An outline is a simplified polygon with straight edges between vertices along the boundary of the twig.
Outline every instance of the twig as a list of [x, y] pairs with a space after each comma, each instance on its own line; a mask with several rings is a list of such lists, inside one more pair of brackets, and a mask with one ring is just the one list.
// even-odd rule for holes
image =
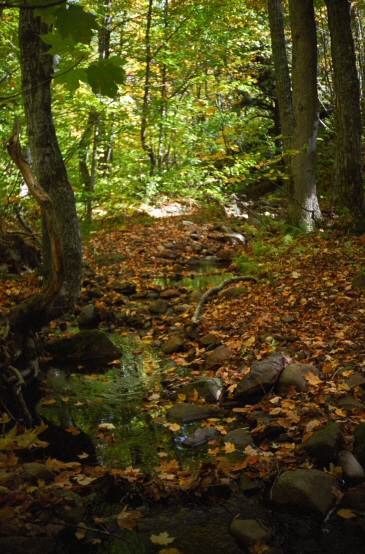
[[235, 277], [229, 278], [224, 281], [218, 286], [212, 288], [205, 292], [201, 298], [192, 317], [191, 324], [196, 325], [203, 307], [208, 298], [214, 294], [216, 294], [221, 290], [227, 285], [233, 283], [244, 281], [258, 282], [256, 278], [252, 276], [242, 276], [240, 277]]

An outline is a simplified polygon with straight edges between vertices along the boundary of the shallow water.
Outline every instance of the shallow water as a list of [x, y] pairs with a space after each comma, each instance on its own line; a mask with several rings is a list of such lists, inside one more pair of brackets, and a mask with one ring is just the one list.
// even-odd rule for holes
[[113, 365], [104, 373], [86, 374], [70, 373], [64, 369], [54, 368], [48, 371], [48, 381], [45, 387], [53, 391], [49, 396], [55, 403], [38, 405], [38, 412], [54, 423], [66, 428], [78, 428], [88, 434], [95, 444], [99, 464], [114, 467], [126, 467], [131, 465], [147, 471], [160, 464], [165, 454], [170, 458], [177, 458], [184, 469], [191, 469], [197, 465], [202, 458], [207, 456], [207, 445], [192, 450], [183, 447], [181, 443], [187, 435], [193, 432], [200, 424], [182, 425], [178, 431], [170, 431], [164, 416], [165, 408], [160, 405], [163, 380], [173, 377], [183, 377], [187, 375], [187, 368], [176, 366], [159, 355], [158, 351], [149, 343], [142, 340], [135, 334], [121, 336], [116, 333], [109, 336], [123, 352], [120, 363]]

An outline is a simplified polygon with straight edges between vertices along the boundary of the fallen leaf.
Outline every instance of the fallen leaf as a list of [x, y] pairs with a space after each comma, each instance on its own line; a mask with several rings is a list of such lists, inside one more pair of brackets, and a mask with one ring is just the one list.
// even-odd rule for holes
[[175, 540], [175, 538], [169, 536], [167, 532], [163, 532], [158, 535], [151, 535], [150, 538], [151, 542], [155, 544], [165, 545], [169, 544]]
[[99, 424], [98, 427], [99, 430], [110, 430], [115, 429], [115, 426], [111, 423], [101, 423], [103, 424]]
[[226, 441], [223, 447], [223, 448], [226, 452], [227, 453], [231, 453], [235, 451], [236, 449], [234, 444], [230, 442]]
[[308, 383], [310, 385], [314, 386], [319, 384], [320, 382], [321, 384], [321, 379], [313, 373], [309, 371], [305, 374], [304, 373], [304, 377]]
[[348, 519], [356, 517], [356, 514], [349, 509], [339, 509], [341, 510], [337, 511], [337, 515], [345, 519]]

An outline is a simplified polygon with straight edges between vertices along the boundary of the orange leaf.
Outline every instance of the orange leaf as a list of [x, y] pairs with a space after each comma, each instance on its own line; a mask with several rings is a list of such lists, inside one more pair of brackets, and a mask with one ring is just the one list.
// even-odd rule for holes
[[227, 453], [231, 453], [235, 451], [236, 449], [234, 444], [230, 442], [226, 441], [223, 447], [223, 448], [226, 452]]
[[356, 514], [349, 509], [340, 509], [336, 514], [345, 519], [348, 519], [356, 517]]

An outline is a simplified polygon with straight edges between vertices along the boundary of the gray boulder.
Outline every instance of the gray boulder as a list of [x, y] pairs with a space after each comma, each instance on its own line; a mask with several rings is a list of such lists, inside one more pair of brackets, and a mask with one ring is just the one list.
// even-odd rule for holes
[[166, 312], [168, 308], [168, 304], [166, 300], [160, 298], [156, 300], [151, 301], [148, 307], [149, 311], [153, 314], [162, 314]]
[[354, 432], [354, 441], [353, 450], [356, 457], [362, 466], [365, 466], [365, 421], [357, 425]]
[[284, 472], [280, 475], [273, 486], [271, 498], [274, 503], [282, 505], [291, 505], [311, 511], [318, 512], [323, 516], [330, 510], [336, 499], [334, 491], [339, 489], [339, 485], [338, 480], [334, 476], [315, 469], [299, 469]]

